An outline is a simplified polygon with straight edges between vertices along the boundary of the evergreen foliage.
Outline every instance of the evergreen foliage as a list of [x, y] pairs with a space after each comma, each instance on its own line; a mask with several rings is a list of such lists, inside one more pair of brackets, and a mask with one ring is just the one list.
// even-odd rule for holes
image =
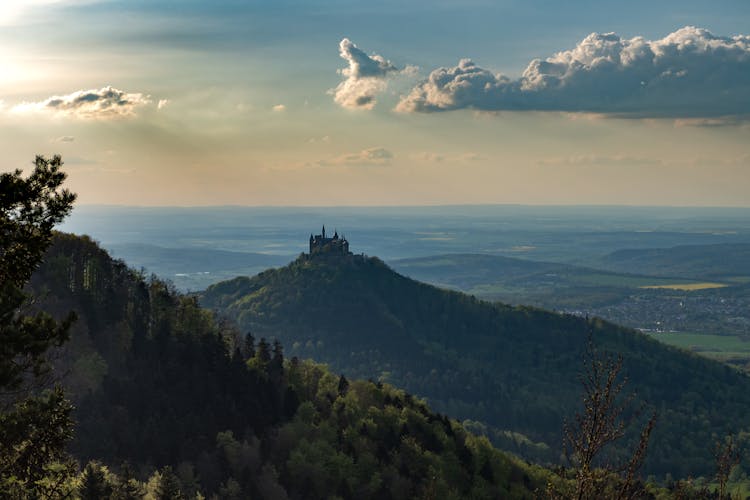
[[99, 500], [109, 498], [113, 492], [112, 486], [106, 476], [106, 472], [101, 464], [92, 461], [87, 464], [83, 471], [81, 478], [81, 485], [79, 489], [79, 493], [81, 500]]
[[180, 482], [170, 466], [166, 466], [161, 471], [155, 496], [156, 500], [182, 500], [185, 498], [182, 492]]
[[120, 469], [119, 475], [115, 477], [114, 487], [112, 495], [112, 500], [138, 500], [142, 499], [145, 493], [144, 489], [138, 481], [132, 469], [128, 463], [124, 463]]

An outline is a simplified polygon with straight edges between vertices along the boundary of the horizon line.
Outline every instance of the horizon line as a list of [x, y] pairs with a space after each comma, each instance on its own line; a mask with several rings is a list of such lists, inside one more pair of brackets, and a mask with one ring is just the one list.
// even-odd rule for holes
[[178, 205], [153, 205], [86, 203], [77, 203], [74, 208], [82, 207], [97, 208], [125, 208], [148, 209], [215, 209], [219, 208], [248, 209], [281, 209], [285, 208], [306, 209], [400, 209], [437, 208], [477, 208], [510, 207], [557, 208], [620, 208], [624, 209], [633, 208], [666, 209], [725, 209], [750, 210], [750, 205], [660, 205], [584, 203], [580, 204], [552, 203], [465, 203], [407, 204], [377, 205], [311, 205], [277, 204], [256, 205], [228, 204]]

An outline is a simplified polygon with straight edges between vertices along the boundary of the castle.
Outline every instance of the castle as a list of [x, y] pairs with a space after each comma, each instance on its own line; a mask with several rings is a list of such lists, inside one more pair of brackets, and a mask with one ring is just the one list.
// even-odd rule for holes
[[339, 237], [339, 236], [336, 230], [333, 237], [327, 237], [325, 227], [324, 225], [322, 229], [322, 234], [313, 236], [312, 234], [310, 235], [309, 246], [309, 254], [312, 255], [325, 253], [330, 254], [349, 255], [349, 244], [345, 237]]

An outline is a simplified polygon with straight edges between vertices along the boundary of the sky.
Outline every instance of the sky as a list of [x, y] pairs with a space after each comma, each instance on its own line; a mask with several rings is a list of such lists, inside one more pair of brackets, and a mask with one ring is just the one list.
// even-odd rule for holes
[[263, 205], [352, 206], [474, 204], [750, 206], [750, 3], [745, 0], [706, 1], [550, 1], [431, 0], [366, 2], [335, 0], [3, 0], [0, 4], [0, 148], [4, 151], [1, 170], [30, 169], [35, 155], [61, 154], [79, 203], [146, 206]]

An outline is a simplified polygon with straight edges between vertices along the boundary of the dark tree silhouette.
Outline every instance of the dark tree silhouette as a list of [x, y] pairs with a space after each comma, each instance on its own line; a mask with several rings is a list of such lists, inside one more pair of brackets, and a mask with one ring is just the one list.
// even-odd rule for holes
[[622, 438], [639, 413], [630, 409], [635, 394], [625, 395], [623, 391], [627, 383], [627, 378], [620, 378], [623, 363], [622, 356], [613, 357], [598, 351], [589, 335], [584, 372], [581, 376], [583, 388], [583, 412], [575, 415], [574, 421], [565, 424], [564, 437], [568, 457], [576, 468], [576, 485], [575, 498], [580, 499], [602, 498], [609, 478], [614, 474], [620, 474], [619, 487], [616, 492], [606, 492], [606, 496], [621, 498], [633, 498], [638, 496], [640, 488], [636, 484], [636, 475], [645, 458], [649, 439], [656, 422], [656, 414], [652, 415], [642, 430], [638, 444], [629, 461], [623, 465], [599, 464], [597, 460], [607, 446]]
[[734, 467], [740, 463], [741, 455], [736, 442], [732, 436], [728, 436], [722, 441], [716, 443], [714, 451], [714, 455], [716, 462], [716, 480], [718, 484], [717, 494], [719, 499], [724, 499], [726, 495], [726, 488], [730, 473]]
[[81, 500], [98, 500], [110, 497], [113, 491], [112, 486], [107, 479], [101, 464], [94, 462], [89, 462], [84, 469], [82, 476], [81, 484], [79, 492]]
[[[59, 155], [49, 159], [37, 155], [32, 173], [24, 179], [21, 169], [0, 175], [0, 490], [11, 491], [18, 495], [39, 496], [42, 488], [49, 493], [65, 480], [59, 473], [56, 480], [42, 482], [50, 473], [50, 463], [68, 461], [64, 448], [72, 433], [71, 408], [60, 389], [41, 392], [49, 382], [50, 365], [47, 358], [50, 348], [60, 345], [68, 339], [70, 326], [76, 317], [72, 314], [59, 323], [48, 314], [33, 310], [31, 299], [23, 290], [50, 244], [54, 227], [71, 212], [76, 195], [60, 187], [67, 176], [60, 170], [62, 161]], [[68, 471], [67, 467], [56, 467], [57, 471]]]
[[182, 492], [179, 480], [170, 466], [165, 466], [161, 472], [161, 477], [157, 486], [156, 497], [159, 500], [181, 500], [185, 498]]

